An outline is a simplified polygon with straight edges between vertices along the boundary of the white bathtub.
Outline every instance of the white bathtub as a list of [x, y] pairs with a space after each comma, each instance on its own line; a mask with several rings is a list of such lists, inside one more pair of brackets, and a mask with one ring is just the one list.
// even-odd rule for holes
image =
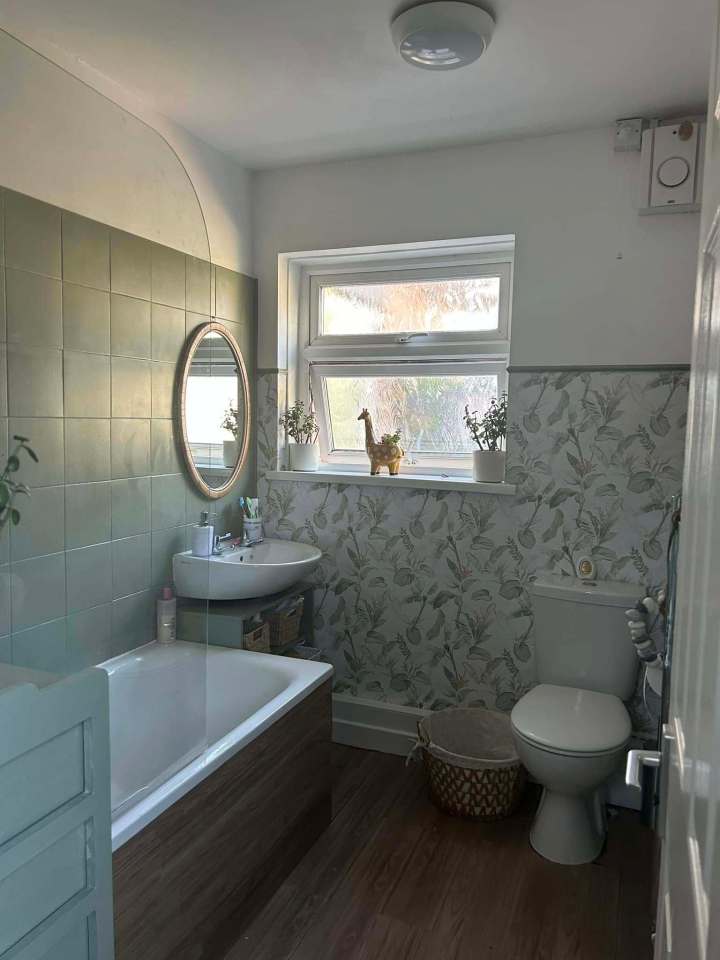
[[110, 693], [111, 785], [113, 813], [112, 842], [115, 851], [332, 675], [332, 667], [328, 664], [179, 641], [168, 645], [154, 643], [100, 664], [108, 672]]

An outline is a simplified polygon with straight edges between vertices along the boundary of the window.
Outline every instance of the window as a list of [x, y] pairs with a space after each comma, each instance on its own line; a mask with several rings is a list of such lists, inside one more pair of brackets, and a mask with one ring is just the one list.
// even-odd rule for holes
[[405, 455], [403, 473], [463, 475], [470, 473], [472, 444], [461, 419], [465, 408], [483, 411], [491, 400], [505, 391], [509, 344], [513, 238], [499, 238], [495, 241], [469, 241], [428, 245], [388, 257], [388, 247], [375, 253], [366, 249], [355, 260], [350, 250], [305, 266], [301, 280], [299, 360], [301, 390], [310, 396], [319, 416], [322, 459], [328, 469], [365, 470], [365, 424], [357, 418], [363, 407], [371, 412], [375, 439], [399, 431]]

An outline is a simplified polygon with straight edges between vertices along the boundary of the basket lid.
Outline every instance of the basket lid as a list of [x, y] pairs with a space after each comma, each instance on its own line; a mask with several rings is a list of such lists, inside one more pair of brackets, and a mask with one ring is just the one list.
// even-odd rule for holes
[[518, 761], [509, 716], [482, 708], [448, 708], [431, 714], [420, 721], [420, 728], [428, 739], [427, 749], [439, 748], [445, 759], [458, 765], [471, 767], [496, 764], [510, 764]]

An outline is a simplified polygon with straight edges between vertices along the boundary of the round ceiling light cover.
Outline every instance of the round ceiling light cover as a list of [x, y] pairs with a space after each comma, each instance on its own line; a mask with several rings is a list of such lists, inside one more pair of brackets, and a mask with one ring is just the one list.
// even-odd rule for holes
[[483, 53], [489, 44], [495, 24], [491, 15], [473, 3], [438, 0], [413, 7], [399, 14], [392, 22], [391, 28], [393, 40], [400, 55], [410, 64], [420, 68], [437, 71], [457, 69], [477, 60]]

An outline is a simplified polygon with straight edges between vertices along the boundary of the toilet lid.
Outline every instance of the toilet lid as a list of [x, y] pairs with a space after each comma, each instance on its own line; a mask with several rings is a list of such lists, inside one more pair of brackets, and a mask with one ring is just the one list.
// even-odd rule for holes
[[631, 726], [629, 715], [622, 702], [612, 695], [571, 687], [543, 684], [535, 687], [516, 704], [511, 715], [512, 725], [521, 737], [552, 750], [579, 753], [598, 753], [611, 750], [624, 744], [630, 736]]

